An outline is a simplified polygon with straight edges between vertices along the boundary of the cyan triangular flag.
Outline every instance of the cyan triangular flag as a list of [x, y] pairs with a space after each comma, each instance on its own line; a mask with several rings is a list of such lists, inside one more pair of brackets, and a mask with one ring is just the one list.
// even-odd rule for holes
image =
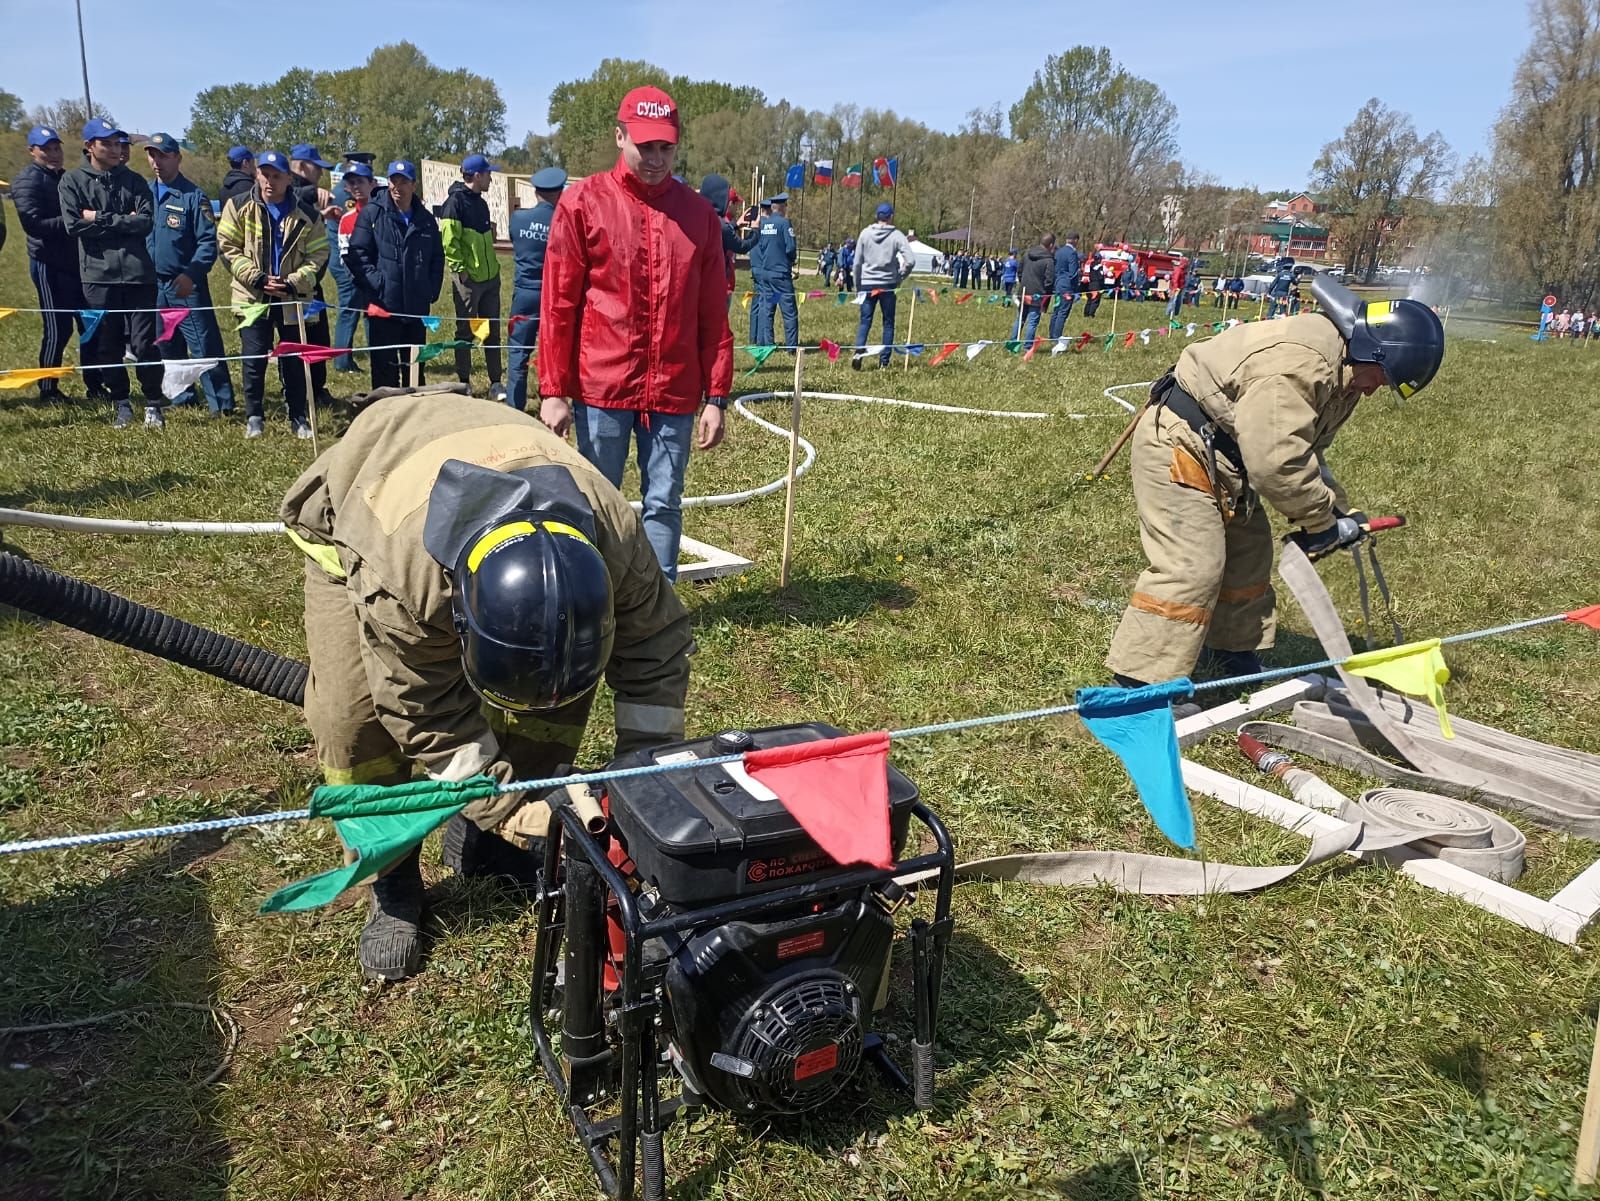
[[1183, 849], [1194, 849], [1195, 835], [1192, 811], [1183, 784], [1171, 700], [1193, 695], [1193, 684], [1186, 678], [1139, 688], [1099, 687], [1080, 689], [1075, 696], [1079, 716], [1094, 738], [1120, 758], [1142, 801], [1164, 835]]
[[435, 332], [440, 328], [441, 318], [434, 315], [428, 315], [421, 318], [422, 323], [428, 331]]
[[80, 346], [92, 340], [101, 322], [106, 314], [106, 310], [96, 309], [79, 309], [79, 318], [81, 322]]

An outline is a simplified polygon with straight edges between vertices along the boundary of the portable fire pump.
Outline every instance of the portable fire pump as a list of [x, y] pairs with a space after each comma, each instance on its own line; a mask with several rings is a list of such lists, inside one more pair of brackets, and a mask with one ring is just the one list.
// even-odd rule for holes
[[[540, 1058], [607, 1195], [629, 1199], [640, 1163], [646, 1201], [665, 1198], [664, 1127], [683, 1109], [709, 1104], [758, 1119], [811, 1111], [840, 1095], [867, 1060], [922, 1108], [932, 1106], [935, 1033], [943, 962], [950, 933], [954, 857], [948, 832], [901, 772], [888, 768], [892, 840], [898, 859], [914, 820], [932, 837], [933, 849], [884, 869], [839, 865], [817, 847], [775, 796], [733, 762], [606, 781], [603, 792], [575, 789], [551, 799], [554, 818], [546, 845], [530, 1003], [531, 1023]], [[899, 916], [929, 887], [935, 893], [932, 918], [909, 921], [914, 1019], [910, 1082], [868, 1024], [888, 1000], [890, 958]], [[611, 768], [683, 763], [839, 736], [830, 726], [814, 723], [750, 731], [734, 730], [618, 758]], [[559, 1052], [548, 1025], [559, 1018]]]

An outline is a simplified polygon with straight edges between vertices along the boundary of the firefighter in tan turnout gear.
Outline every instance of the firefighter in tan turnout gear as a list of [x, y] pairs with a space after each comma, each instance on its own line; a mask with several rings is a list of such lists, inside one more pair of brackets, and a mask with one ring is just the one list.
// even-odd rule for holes
[[1442, 361], [1444, 345], [1440, 320], [1426, 305], [1410, 300], [1364, 303], [1348, 290], [1319, 275], [1314, 287], [1322, 312], [1240, 325], [1185, 349], [1173, 370], [1156, 383], [1132, 439], [1132, 482], [1148, 569], [1139, 577], [1106, 660], [1118, 683], [1131, 687], [1189, 675], [1205, 649], [1200, 670], [1225, 677], [1262, 671], [1257, 652], [1273, 645], [1275, 627], [1270, 524], [1260, 501], [1268, 502], [1300, 530], [1292, 535], [1313, 557], [1362, 540], [1366, 516], [1352, 511], [1323, 460], [1323, 454], [1360, 399], [1387, 384], [1406, 398], [1429, 383]]
[[[690, 623], [628, 502], [585, 460], [535, 418], [450, 386], [386, 395], [356, 416], [345, 436], [294, 483], [281, 508], [290, 536], [305, 552], [305, 625], [310, 664], [304, 711], [328, 783], [404, 783], [418, 764], [433, 779], [457, 780], [482, 773], [504, 782], [553, 774], [575, 761], [599, 678], [615, 693], [618, 754], [682, 738], [692, 642]], [[472, 804], [445, 829], [444, 863], [458, 872], [532, 880], [549, 811], [529, 794], [512, 792]], [[419, 969], [423, 892], [416, 852], [373, 882], [372, 914], [359, 943], [361, 966], [373, 978], [401, 979]]]

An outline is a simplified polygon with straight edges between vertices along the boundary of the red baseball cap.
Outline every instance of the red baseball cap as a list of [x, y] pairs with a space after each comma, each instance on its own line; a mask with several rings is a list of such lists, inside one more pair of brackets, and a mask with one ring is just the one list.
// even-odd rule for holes
[[635, 143], [663, 141], [675, 144], [679, 141], [679, 120], [677, 105], [666, 92], [658, 88], [646, 86], [633, 89], [626, 94], [619, 107], [617, 119]]

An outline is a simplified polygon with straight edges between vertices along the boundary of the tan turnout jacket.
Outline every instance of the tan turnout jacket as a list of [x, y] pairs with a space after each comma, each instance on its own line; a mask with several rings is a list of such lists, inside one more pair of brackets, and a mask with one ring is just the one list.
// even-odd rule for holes
[[1333, 525], [1333, 505], [1343, 505], [1343, 495], [1325, 472], [1322, 455], [1361, 397], [1351, 386], [1351, 369], [1343, 363], [1347, 346], [1332, 322], [1320, 314], [1307, 314], [1238, 326], [1184, 350], [1173, 372], [1178, 383], [1222, 429], [1237, 439], [1250, 481], [1256, 492], [1292, 522], [1315, 534]]
[[479, 701], [464, 675], [451, 612], [451, 581], [422, 544], [430, 491], [442, 464], [452, 458], [509, 472], [546, 463], [565, 467], [595, 512], [598, 547], [609, 569], [614, 597], [615, 641], [605, 680], [615, 694], [618, 753], [682, 738], [692, 639], [689, 618], [658, 565], [638, 518], [622, 495], [576, 452], [534, 418], [497, 403], [449, 394], [421, 394], [382, 399], [355, 418], [343, 440], [320, 456], [291, 487], [282, 505], [282, 517], [292, 534], [333, 580], [341, 579], [359, 625], [364, 679], [351, 683], [352, 700], [369, 690], [377, 716], [403, 755], [437, 778], [460, 779], [483, 771], [503, 781], [515, 778]]

